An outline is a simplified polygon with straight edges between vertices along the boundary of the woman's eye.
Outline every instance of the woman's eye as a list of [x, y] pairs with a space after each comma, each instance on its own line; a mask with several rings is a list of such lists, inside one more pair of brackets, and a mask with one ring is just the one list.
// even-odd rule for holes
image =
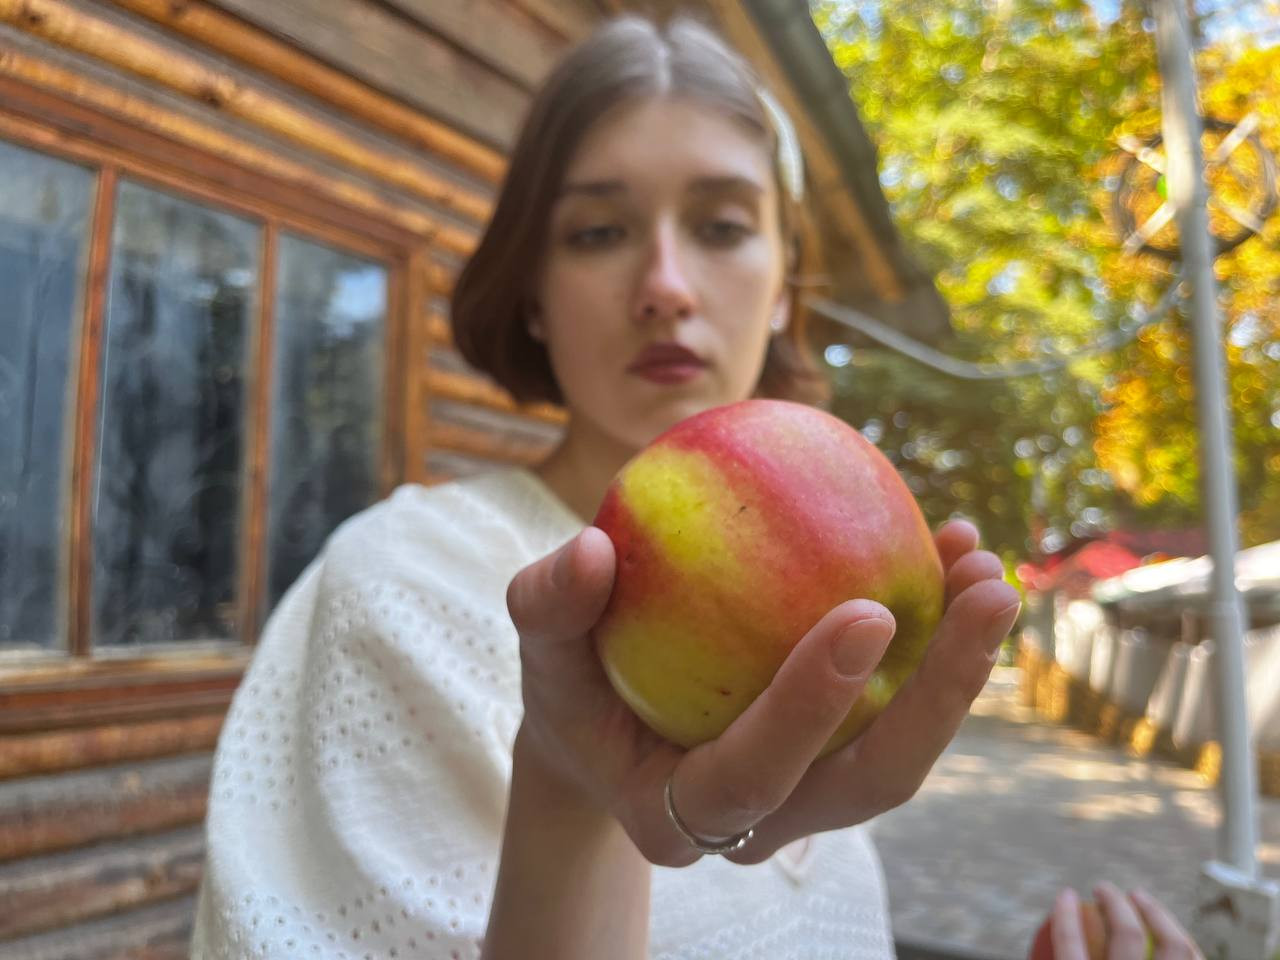
[[574, 248], [587, 250], [605, 247], [619, 240], [624, 234], [623, 227], [616, 225], [599, 225], [572, 231], [567, 238], [568, 244]]
[[738, 222], [730, 220], [712, 220], [704, 223], [698, 228], [698, 234], [705, 241], [718, 246], [732, 246], [738, 243], [752, 232], [750, 228]]

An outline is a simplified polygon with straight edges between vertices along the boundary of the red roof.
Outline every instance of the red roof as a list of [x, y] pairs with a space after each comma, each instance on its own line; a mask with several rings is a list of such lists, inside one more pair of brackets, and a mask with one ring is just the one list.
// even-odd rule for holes
[[1101, 538], [1077, 540], [1060, 551], [1047, 557], [1040, 564], [1026, 563], [1019, 565], [1016, 572], [1027, 589], [1039, 591], [1057, 590], [1073, 597], [1087, 597], [1094, 581], [1109, 578], [1146, 563], [1178, 556], [1198, 556], [1204, 552], [1204, 536], [1201, 531], [1114, 531]]

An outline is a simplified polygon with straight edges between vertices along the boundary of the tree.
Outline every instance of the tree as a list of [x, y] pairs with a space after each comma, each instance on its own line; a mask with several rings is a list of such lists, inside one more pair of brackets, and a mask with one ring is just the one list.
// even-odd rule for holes
[[[952, 309], [959, 354], [1007, 363], [1077, 349], [1128, 318], [1132, 303], [1153, 303], [1169, 279], [1167, 267], [1120, 255], [1106, 190], [1119, 134], [1159, 131], [1159, 84], [1153, 39], [1136, 4], [1122, 5], [1118, 19], [1104, 25], [1081, 0], [852, 0], [824, 0], [813, 10], [881, 154], [883, 188], [908, 242], [931, 269]], [[1019, 380], [975, 382], [954, 380], [885, 351], [856, 351], [836, 370], [836, 412], [870, 434], [899, 466], [933, 520], [959, 511], [979, 521], [989, 544], [1009, 556], [1056, 548], [1068, 537], [1111, 523], [1195, 523], [1194, 434], [1184, 430], [1163, 449], [1159, 479], [1178, 492], [1177, 499], [1142, 497], [1123, 451], [1149, 449], [1171, 413], [1142, 395], [1186, 375], [1185, 365], [1137, 366], [1154, 332], [1127, 350], [1081, 360], [1054, 374]], [[1240, 417], [1243, 444], [1264, 443], [1254, 419]], [[1251, 264], [1247, 286], [1256, 298], [1259, 275]], [[1251, 412], [1261, 401], [1242, 392], [1240, 399]], [[1236, 256], [1253, 257], [1254, 240]], [[1270, 349], [1261, 334], [1255, 353]], [[1249, 59], [1223, 57], [1238, 67]]]

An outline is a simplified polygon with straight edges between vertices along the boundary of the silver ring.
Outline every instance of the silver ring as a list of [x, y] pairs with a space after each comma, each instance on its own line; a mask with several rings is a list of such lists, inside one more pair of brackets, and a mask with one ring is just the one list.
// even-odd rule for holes
[[701, 854], [722, 855], [735, 852], [743, 848], [754, 836], [754, 827], [722, 840], [714, 841], [700, 837], [688, 828], [675, 810], [672, 791], [674, 771], [667, 779], [664, 793], [665, 807], [668, 817], [679, 833]]

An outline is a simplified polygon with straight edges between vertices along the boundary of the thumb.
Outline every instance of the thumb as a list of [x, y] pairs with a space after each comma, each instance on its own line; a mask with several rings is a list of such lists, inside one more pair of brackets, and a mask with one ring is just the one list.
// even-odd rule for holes
[[521, 570], [510, 583], [507, 593], [508, 610], [519, 635], [526, 641], [553, 642], [585, 635], [598, 620], [609, 600], [614, 580], [615, 556], [613, 545], [607, 534], [595, 527], [587, 527], [564, 546]]

